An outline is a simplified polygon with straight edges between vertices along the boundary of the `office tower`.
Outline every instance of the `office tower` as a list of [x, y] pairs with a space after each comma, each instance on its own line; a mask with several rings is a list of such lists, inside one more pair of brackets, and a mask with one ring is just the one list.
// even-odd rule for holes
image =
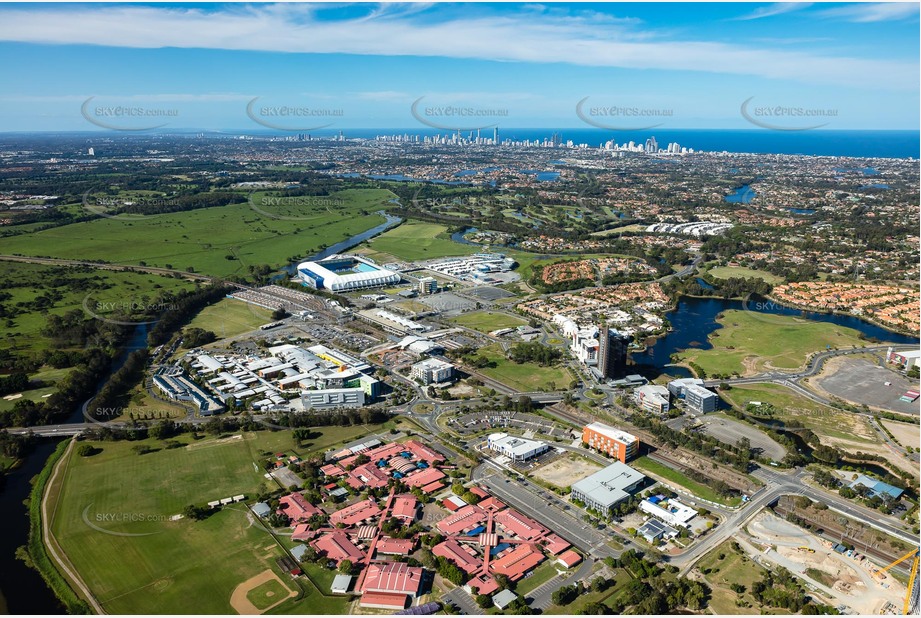
[[602, 326], [599, 333], [598, 368], [604, 378], [613, 379], [624, 377], [626, 371], [627, 351], [630, 340], [628, 336], [623, 335], [615, 330]]

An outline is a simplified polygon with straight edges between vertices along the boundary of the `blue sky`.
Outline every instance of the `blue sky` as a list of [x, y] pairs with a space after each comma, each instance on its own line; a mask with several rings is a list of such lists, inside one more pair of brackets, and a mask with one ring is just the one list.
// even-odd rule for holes
[[[85, 118], [87, 110], [98, 120], [139, 128], [151, 119], [107, 116], [99, 109], [126, 106], [148, 113], [174, 115], [155, 121], [170, 128], [263, 130], [251, 116], [290, 128], [427, 128], [410, 109], [421, 97], [426, 119], [438, 121], [437, 110], [450, 105], [472, 110], [480, 124], [510, 127], [589, 128], [575, 111], [613, 107], [640, 110], [631, 117], [597, 117], [599, 121], [638, 127], [648, 120], [670, 128], [754, 128], [739, 109], [750, 98], [748, 111], [776, 106], [822, 110], [820, 122], [828, 129], [919, 129], [919, 17], [917, 4], [757, 3], [487, 4], [137, 4], [0, 4], [0, 130], [105, 130]], [[271, 116], [278, 107], [314, 110], [311, 117]], [[775, 124], [808, 122], [785, 113]]]

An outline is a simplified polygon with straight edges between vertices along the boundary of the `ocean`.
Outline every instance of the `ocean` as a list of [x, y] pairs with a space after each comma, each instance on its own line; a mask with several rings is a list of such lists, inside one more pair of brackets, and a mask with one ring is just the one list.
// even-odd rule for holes
[[[595, 148], [611, 139], [620, 144], [632, 141], [643, 144], [652, 135], [663, 149], [670, 142], [677, 142], [680, 146], [710, 152], [810, 155], [868, 158], [919, 158], [921, 154], [921, 131], [851, 131], [833, 130], [775, 131], [766, 129], [736, 130], [689, 129], [660, 130], [656, 129], [627, 132], [590, 128], [552, 129], [505, 129], [499, 127], [499, 140], [542, 140], [558, 133], [564, 143], [571, 139], [575, 144], [585, 143]], [[448, 131], [425, 128], [402, 128], [398, 129], [341, 129], [346, 138], [372, 138], [378, 135], [417, 135], [421, 136], [448, 135]], [[312, 136], [323, 137], [337, 135], [340, 130], [311, 131]], [[492, 128], [480, 131], [482, 137], [492, 137]], [[465, 137], [470, 133], [462, 132]]]

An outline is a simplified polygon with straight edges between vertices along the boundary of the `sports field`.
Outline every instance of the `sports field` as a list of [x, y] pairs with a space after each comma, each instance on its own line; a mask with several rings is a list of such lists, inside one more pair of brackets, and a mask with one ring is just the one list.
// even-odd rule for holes
[[865, 345], [857, 331], [830, 323], [809, 321], [794, 317], [771, 315], [749, 311], [729, 310], [717, 321], [723, 326], [711, 334], [709, 340], [714, 348], [707, 350], [689, 349], [679, 354], [684, 362], [697, 362], [709, 375], [738, 373], [742, 375], [751, 375], [775, 369], [795, 369], [804, 365], [808, 356], [813, 352], [824, 351], [826, 347], [839, 348]]
[[270, 310], [240, 300], [224, 299], [207, 307], [197, 314], [187, 327], [195, 327], [214, 332], [219, 339], [234, 336], [257, 329], [262, 325], [272, 321]]
[[128, 264], [143, 262], [150, 266], [171, 267], [182, 270], [192, 267], [197, 272], [216, 276], [247, 275], [249, 266], [268, 264], [276, 268], [288, 262], [290, 258], [309, 255], [319, 249], [383, 223], [384, 219], [378, 214], [360, 214], [384, 208], [393, 194], [383, 189], [354, 189], [333, 194], [324, 200], [340, 200], [335, 208], [320, 207], [317, 212], [301, 213], [291, 209], [260, 207], [258, 212], [250, 202], [125, 220], [120, 218], [101, 218], [42, 231], [27, 235], [4, 239], [4, 253], [86, 259]]
[[[254, 466], [268, 452], [307, 454], [380, 430], [381, 426], [316, 428], [320, 435], [302, 449], [294, 449], [292, 435], [288, 431], [244, 433], [223, 438], [207, 437], [195, 442], [188, 434], [175, 438], [187, 446], [166, 450], [153, 439], [142, 443], [161, 449], [141, 456], [132, 449], [138, 442], [109, 442], [93, 443], [101, 452], [86, 459], [72, 454], [61, 481], [54, 486], [52, 529], [59, 544], [108, 613], [204, 613], [233, 614], [229, 599], [237, 585], [274, 566], [274, 559], [282, 554], [272, 537], [259, 525], [252, 522], [243, 504], [228, 506], [201, 521], [168, 520], [189, 504], [203, 505], [209, 501], [244, 493], [249, 501], [265, 482], [262, 469]], [[344, 606], [325, 608], [326, 612], [343, 613]]]
[[518, 364], [506, 358], [499, 345], [495, 344], [478, 349], [478, 354], [496, 363], [496, 367], [488, 367], [477, 370], [482, 374], [523, 392], [545, 391], [566, 388], [574, 378], [571, 373], [566, 367], [558, 366], [542, 367], [534, 363], [526, 363]]
[[505, 328], [511, 328], [526, 324], [528, 322], [521, 318], [502, 313], [487, 311], [475, 311], [466, 313], [451, 319], [451, 321], [460, 325], [485, 333]]
[[[753, 583], [760, 580], [767, 571], [743, 554], [732, 550], [730, 541], [726, 541], [709, 552], [701, 559], [697, 566], [712, 589], [712, 596], [709, 606], [715, 614], [747, 614], [756, 613], [760, 605], [750, 593]], [[740, 595], [729, 587], [734, 584], [744, 586], [745, 590]], [[744, 606], [737, 605], [737, 600], [741, 600]]]
[[468, 255], [476, 252], [480, 249], [475, 246], [458, 243], [451, 241], [446, 227], [442, 225], [415, 221], [407, 221], [401, 225], [386, 232], [374, 238], [368, 243], [372, 251], [388, 255], [401, 260], [413, 261], [452, 256]]
[[754, 278], [761, 279], [768, 283], [773, 285], [783, 282], [782, 278], [765, 271], [758, 270], [741, 267], [733, 267], [727, 266], [725, 267], [717, 267], [711, 268], [708, 272], [711, 276], [717, 279], [742, 278]]

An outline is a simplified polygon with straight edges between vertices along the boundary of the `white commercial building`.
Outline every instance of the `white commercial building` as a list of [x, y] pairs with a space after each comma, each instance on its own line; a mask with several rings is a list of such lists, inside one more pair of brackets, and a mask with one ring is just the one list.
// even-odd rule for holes
[[617, 462], [579, 481], [571, 486], [571, 497], [581, 501], [588, 507], [606, 513], [614, 506], [630, 496], [630, 492], [636, 490], [645, 479], [644, 475], [624, 463]]
[[690, 385], [685, 388], [685, 404], [688, 409], [703, 414], [717, 410], [718, 397], [715, 393], [699, 385]]
[[524, 461], [546, 452], [549, 448], [548, 444], [538, 441], [530, 440], [510, 435], [506, 433], [495, 433], [488, 436], [488, 445], [491, 450], [496, 451], [514, 461]]
[[335, 292], [339, 292], [397, 284], [400, 280], [400, 275], [392, 271], [382, 268], [366, 258], [350, 255], [334, 255], [319, 261], [311, 261], [300, 263], [297, 268], [298, 275], [305, 285], [318, 289], [325, 289]]
[[647, 499], [640, 502], [639, 507], [642, 511], [672, 526], [676, 526], [687, 527], [689, 522], [697, 515], [697, 510], [682, 503], [676, 499], [672, 499], [655, 503]]
[[645, 410], [658, 414], [664, 414], [668, 412], [670, 403], [669, 390], [664, 386], [651, 384], [647, 384], [639, 387], [634, 390], [634, 399]]
[[450, 381], [454, 374], [454, 366], [450, 363], [433, 358], [429, 358], [412, 365], [410, 374], [411, 378], [420, 380], [424, 384], [440, 383]]

